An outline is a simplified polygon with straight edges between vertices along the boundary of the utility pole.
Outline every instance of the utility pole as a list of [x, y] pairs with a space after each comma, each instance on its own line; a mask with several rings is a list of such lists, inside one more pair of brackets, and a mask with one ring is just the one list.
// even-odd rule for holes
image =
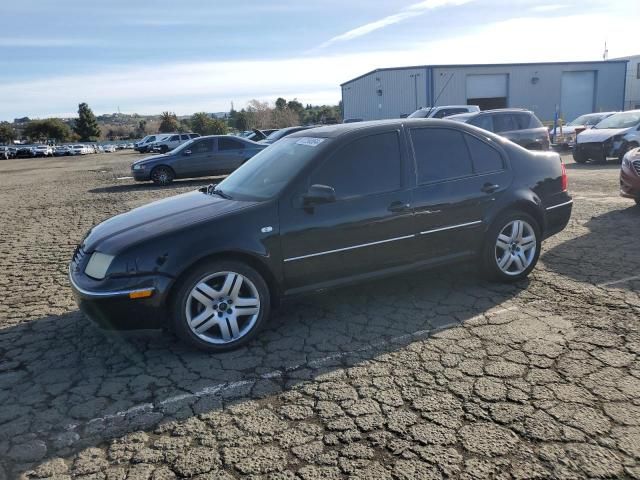
[[418, 73], [415, 74], [410, 74], [410, 78], [411, 76], [414, 80], [414, 94], [415, 106], [415, 110], [419, 109], [418, 108], [417, 93], [417, 77], [421, 75]]
[[604, 61], [608, 60], [608, 54], [607, 41], [605, 40], [604, 48], [603, 59]]

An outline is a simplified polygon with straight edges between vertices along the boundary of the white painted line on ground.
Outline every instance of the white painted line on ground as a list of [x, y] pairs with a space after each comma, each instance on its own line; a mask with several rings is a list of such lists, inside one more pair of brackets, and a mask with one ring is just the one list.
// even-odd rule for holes
[[596, 285], [599, 287], [605, 287], [618, 284], [640, 279], [640, 275], [635, 275], [637, 276], [628, 277], [618, 280], [606, 282]]
[[[217, 395], [254, 384], [259, 380], [264, 380], [282, 377], [288, 372], [307, 366], [312, 367], [318, 367], [325, 363], [358, 353], [364, 352], [396, 343], [418, 338], [450, 328], [454, 324], [459, 324], [458, 320], [439, 328], [422, 330], [373, 343], [351, 351], [341, 352], [306, 362], [290, 366], [282, 370], [276, 370], [262, 374], [255, 379], [217, 384], [205, 387], [193, 393], [186, 393], [167, 398], [155, 404], [151, 403], [140, 404], [125, 410], [86, 421], [84, 425], [90, 425], [100, 422], [106, 422], [145, 412], [162, 411], [163, 407], [186, 400], [194, 400], [204, 397]], [[486, 317], [494, 317], [518, 309], [517, 305], [488, 311], [470, 318], [466, 321], [476, 320]], [[67, 430], [74, 430], [81, 425], [73, 424], [68, 426]]]
[[131, 179], [134, 177], [132, 176], [125, 176], [121, 177], [117, 177], [116, 179], [118, 180], [122, 180]]

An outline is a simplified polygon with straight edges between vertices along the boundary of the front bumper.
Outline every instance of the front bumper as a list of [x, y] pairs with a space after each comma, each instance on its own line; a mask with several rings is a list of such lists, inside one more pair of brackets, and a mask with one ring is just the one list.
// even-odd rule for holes
[[619, 157], [626, 149], [626, 141], [613, 141], [610, 139], [603, 142], [597, 142], [577, 143], [574, 147], [574, 151], [582, 154], [588, 158], [596, 160], [605, 160], [610, 157]]
[[[76, 271], [70, 265], [69, 272], [69, 277], [73, 295], [81, 311], [91, 320], [102, 328], [116, 330], [157, 329], [165, 326], [168, 318], [167, 305], [168, 293], [173, 281], [171, 277], [156, 275], [137, 276], [106, 279], [102, 281], [96, 281], [91, 279], [84, 274]], [[150, 297], [133, 299], [129, 297], [131, 293], [153, 289], [153, 293]]]
[[640, 198], [640, 174], [633, 171], [633, 167], [629, 167], [622, 165], [620, 173], [620, 193], [622, 197], [629, 198]]
[[131, 173], [135, 181], [148, 181], [151, 179], [150, 176], [150, 169], [139, 170], [135, 170], [131, 169]]

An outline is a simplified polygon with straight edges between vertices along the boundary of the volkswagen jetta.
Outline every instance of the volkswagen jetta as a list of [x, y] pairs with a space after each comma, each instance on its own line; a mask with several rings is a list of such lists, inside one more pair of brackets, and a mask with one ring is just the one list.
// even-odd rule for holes
[[212, 351], [223, 351], [243, 345], [255, 336], [268, 319], [271, 307], [284, 297], [422, 268], [479, 258], [488, 275], [502, 281], [516, 281], [527, 276], [538, 260], [542, 240], [565, 228], [573, 207], [563, 163], [555, 152], [531, 152], [492, 133], [465, 124], [440, 120], [402, 120], [345, 124], [302, 131], [286, 137], [256, 155], [218, 185], [161, 200], [117, 216], [94, 227], [74, 252], [69, 272], [74, 294], [82, 311], [103, 326], [113, 328], [169, 328], [193, 346]]

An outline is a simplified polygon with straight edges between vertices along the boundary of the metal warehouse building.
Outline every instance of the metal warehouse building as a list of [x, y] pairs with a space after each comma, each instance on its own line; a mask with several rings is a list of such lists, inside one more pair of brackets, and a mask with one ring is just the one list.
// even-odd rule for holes
[[463, 104], [479, 105], [483, 109], [513, 107], [530, 109], [542, 120], [552, 120], [557, 106], [563, 119], [572, 119], [583, 113], [602, 111], [622, 110], [625, 105], [625, 85], [627, 60], [612, 61], [476, 65], [453, 65], [421, 66], [377, 69], [341, 84], [345, 119], [360, 119], [367, 120], [397, 118], [410, 114], [422, 106], [431, 106]]

